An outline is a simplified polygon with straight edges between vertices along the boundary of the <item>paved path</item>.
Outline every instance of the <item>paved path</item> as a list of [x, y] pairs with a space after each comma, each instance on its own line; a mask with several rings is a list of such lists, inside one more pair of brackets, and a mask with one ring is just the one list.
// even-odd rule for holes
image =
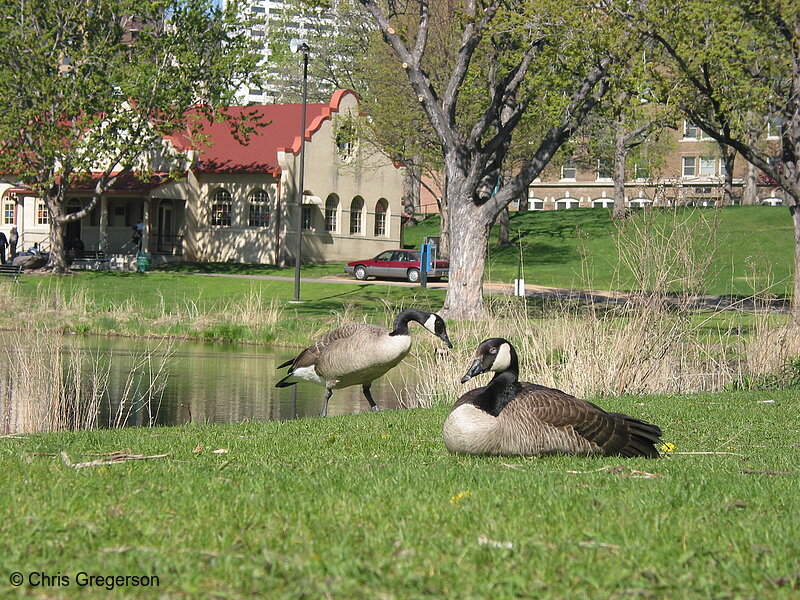
[[[630, 300], [630, 295], [622, 292], [591, 290], [578, 290], [525, 284], [526, 296], [530, 298], [560, 300], [583, 303], [612, 304], [622, 304]], [[788, 301], [780, 299], [769, 301], [754, 301], [753, 299], [706, 295], [691, 296], [688, 301], [693, 308], [709, 310], [736, 310], [746, 312], [757, 312], [768, 311], [785, 313], [789, 311]], [[318, 278], [302, 278], [301, 282], [312, 283], [375, 285], [390, 285], [416, 288], [419, 284], [396, 280], [377, 280], [373, 279], [359, 281], [347, 276], [330, 275]], [[246, 278], [258, 280], [294, 281], [293, 277], [265, 275], [226, 274], [203, 274], [208, 276], [221, 277]], [[512, 295], [514, 290], [513, 283], [484, 282], [484, 292], [494, 294]], [[687, 299], [675, 295], [667, 297], [666, 303], [673, 306], [686, 305]], [[448, 286], [448, 281], [428, 282], [427, 289], [446, 290]]]

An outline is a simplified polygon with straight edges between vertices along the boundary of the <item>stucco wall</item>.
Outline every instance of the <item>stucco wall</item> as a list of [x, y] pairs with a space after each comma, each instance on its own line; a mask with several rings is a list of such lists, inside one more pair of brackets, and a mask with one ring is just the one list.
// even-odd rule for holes
[[[346, 94], [340, 99], [338, 112], [309, 126], [313, 133], [305, 145], [304, 192], [311, 207], [312, 227], [303, 232], [303, 259], [318, 262], [352, 260], [374, 255], [385, 249], [399, 247], [401, 236], [402, 187], [403, 169], [396, 168], [388, 158], [362, 140], [357, 140], [348, 152], [342, 152], [336, 142], [337, 132], [351, 122], [360, 120], [357, 100], [353, 94]], [[300, 159], [299, 155], [289, 151], [278, 154], [283, 173], [281, 191], [286, 225], [284, 255], [287, 260], [294, 260], [297, 225], [297, 205]], [[363, 200], [360, 233], [350, 234], [351, 203], [357, 197]], [[375, 210], [380, 200], [387, 206], [385, 235], [375, 235]], [[332, 231], [326, 231], [325, 215], [326, 201], [330, 198], [336, 198], [336, 228]], [[356, 131], [365, 124], [356, 125]]]

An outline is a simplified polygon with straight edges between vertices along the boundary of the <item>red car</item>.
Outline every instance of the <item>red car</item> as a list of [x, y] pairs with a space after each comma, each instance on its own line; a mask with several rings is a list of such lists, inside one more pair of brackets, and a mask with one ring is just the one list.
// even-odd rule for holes
[[[370, 277], [403, 278], [413, 283], [417, 283], [420, 278], [420, 251], [407, 249], [386, 250], [372, 259], [352, 261], [347, 264], [344, 269], [346, 273], [353, 274], [356, 279], [364, 280]], [[436, 260], [431, 271], [427, 273], [427, 278], [440, 278], [448, 275], [449, 267], [448, 261]]]

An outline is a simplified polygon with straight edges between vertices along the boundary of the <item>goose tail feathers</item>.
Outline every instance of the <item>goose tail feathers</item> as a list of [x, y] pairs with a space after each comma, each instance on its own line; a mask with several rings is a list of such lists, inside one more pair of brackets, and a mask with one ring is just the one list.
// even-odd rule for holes
[[659, 458], [659, 453], [657, 446], [661, 444], [662, 431], [659, 427], [629, 416], [616, 414], [618, 415], [614, 415], [623, 419], [627, 428], [629, 436], [627, 443], [617, 452], [621, 455], [628, 457], [636, 457]]

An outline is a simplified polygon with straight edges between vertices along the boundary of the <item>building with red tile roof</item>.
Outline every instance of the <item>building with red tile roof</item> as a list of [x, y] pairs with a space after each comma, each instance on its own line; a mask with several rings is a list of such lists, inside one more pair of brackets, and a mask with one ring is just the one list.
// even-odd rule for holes
[[[305, 132], [305, 167], [302, 203], [298, 203], [302, 110], [301, 104], [237, 106], [226, 109], [234, 121], [246, 124], [237, 131], [224, 122], [213, 122], [200, 115], [190, 132], [177, 132], [165, 139], [164, 155], [150, 158], [151, 175], [131, 174], [121, 177], [89, 216], [67, 227], [67, 247], [78, 245], [131, 259], [139, 249], [131, 243], [132, 230], [140, 221], [144, 227], [143, 249], [152, 253], [154, 263], [177, 260], [274, 264], [293, 262], [298, 227], [301, 223], [303, 261], [325, 262], [351, 260], [401, 245], [402, 169], [358, 137], [362, 117], [355, 92], [339, 89], [327, 103], [308, 103]], [[29, 191], [0, 184], [0, 203], [4, 211], [0, 231], [16, 226], [20, 234], [22, 247], [46, 243], [49, 227], [46, 205]], [[93, 184], [89, 181], [69, 193], [68, 208], [76, 209], [89, 201]], [[172, 149], [185, 154], [181, 169]]]

